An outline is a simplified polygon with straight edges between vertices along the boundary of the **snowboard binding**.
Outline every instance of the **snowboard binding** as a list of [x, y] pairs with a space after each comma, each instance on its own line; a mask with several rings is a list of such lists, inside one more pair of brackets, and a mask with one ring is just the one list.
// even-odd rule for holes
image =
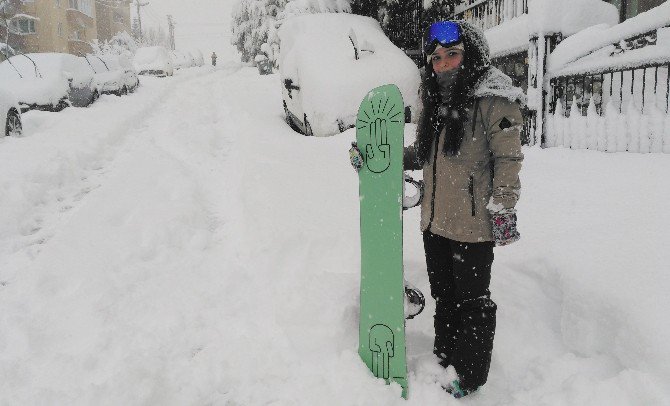
[[[408, 184], [415, 189], [415, 193], [409, 197], [403, 193], [403, 211], [420, 205], [423, 199], [424, 191], [424, 183], [422, 180], [418, 181], [414, 180], [413, 178], [406, 174], [404, 174], [404, 183], [405, 187]], [[405, 188], [402, 189], [405, 190]]]
[[405, 319], [412, 319], [416, 316], [420, 314], [423, 310], [425, 306], [425, 298], [421, 291], [415, 287], [406, 282], [404, 287], [405, 293]]

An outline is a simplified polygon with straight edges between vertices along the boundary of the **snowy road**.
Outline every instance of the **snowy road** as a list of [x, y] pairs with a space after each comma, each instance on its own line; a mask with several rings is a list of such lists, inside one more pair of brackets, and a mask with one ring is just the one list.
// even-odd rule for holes
[[[669, 330], [663, 309], [669, 308], [666, 236], [670, 190], [656, 186], [670, 170], [670, 156], [596, 153], [584, 151], [526, 149], [520, 210], [522, 242], [497, 251], [492, 290], [500, 311], [490, 381], [478, 394], [459, 402], [446, 395], [437, 384], [446, 379], [430, 355], [433, 304], [407, 325], [411, 399], [399, 400], [399, 389], [374, 380], [356, 356], [359, 252], [357, 181], [345, 157], [353, 132], [325, 139], [305, 138], [294, 133], [282, 123], [281, 97], [277, 75], [260, 77], [253, 69], [230, 65], [217, 69], [193, 68], [168, 79], [144, 79], [138, 93], [122, 98], [107, 95], [89, 109], [66, 109], [62, 114], [34, 112], [25, 115], [26, 136], [0, 140], [0, 404], [107, 405], [131, 404], [192, 405], [443, 405], [662, 405], [670, 394]], [[405, 214], [405, 252], [407, 277], [428, 294], [418, 223], [417, 210]]]

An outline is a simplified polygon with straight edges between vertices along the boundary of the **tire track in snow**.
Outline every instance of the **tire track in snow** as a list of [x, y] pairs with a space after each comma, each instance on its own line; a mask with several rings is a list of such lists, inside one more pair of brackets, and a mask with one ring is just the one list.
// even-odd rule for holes
[[[161, 106], [173, 99], [183, 87], [203, 76], [200, 71], [184, 71], [183, 75], [167, 79], [141, 78], [145, 83], [132, 95], [121, 98], [106, 96], [88, 108], [71, 108], [59, 113], [31, 112], [26, 115], [26, 136], [4, 143], [5, 153], [18, 161], [14, 166], [11, 159], [3, 159], [12, 169], [0, 177], [0, 190], [5, 190], [10, 198], [0, 198], [0, 207], [5, 207], [5, 216], [0, 215], [0, 224], [4, 224], [5, 233], [0, 234], [0, 269], [0, 281], [7, 286], [19, 268], [29, 263], [37, 257], [46, 243], [56, 234], [60, 225], [68, 221], [71, 213], [91, 191], [99, 187], [107, 170], [134, 135], [146, 128], [146, 123], [156, 117]], [[42, 151], [38, 155], [40, 162], [30, 165], [24, 165], [34, 150]], [[216, 71], [206, 71], [204, 76], [213, 75]]]

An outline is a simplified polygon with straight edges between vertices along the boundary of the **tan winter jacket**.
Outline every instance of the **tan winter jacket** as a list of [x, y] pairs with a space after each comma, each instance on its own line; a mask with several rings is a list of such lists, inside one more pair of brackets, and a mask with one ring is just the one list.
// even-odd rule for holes
[[[444, 156], [443, 149], [445, 130], [440, 134], [437, 151], [434, 141], [427, 161], [423, 167], [425, 193], [421, 208], [421, 229], [454, 240], [464, 242], [475, 242], [494, 241], [488, 205], [490, 201], [505, 208], [513, 208], [517, 202], [520, 190], [519, 173], [523, 158], [520, 142], [520, 133], [523, 121], [518, 104], [503, 97], [490, 95], [476, 99], [470, 111], [475, 113], [466, 127], [463, 140], [458, 154], [454, 156]], [[416, 162], [416, 145], [406, 148], [406, 162]]]

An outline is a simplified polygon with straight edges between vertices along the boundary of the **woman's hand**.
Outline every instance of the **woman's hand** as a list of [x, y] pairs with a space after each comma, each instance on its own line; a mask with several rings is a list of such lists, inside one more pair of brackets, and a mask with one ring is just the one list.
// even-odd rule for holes
[[352, 142], [352, 146], [349, 150], [349, 154], [351, 166], [358, 172], [360, 171], [364, 163], [364, 159], [362, 154], [358, 147], [356, 142]]
[[508, 209], [503, 209], [496, 211], [491, 211], [492, 231], [496, 246], [505, 246], [517, 241], [520, 239], [520, 234], [517, 229], [517, 221], [516, 210], [512, 208]]

